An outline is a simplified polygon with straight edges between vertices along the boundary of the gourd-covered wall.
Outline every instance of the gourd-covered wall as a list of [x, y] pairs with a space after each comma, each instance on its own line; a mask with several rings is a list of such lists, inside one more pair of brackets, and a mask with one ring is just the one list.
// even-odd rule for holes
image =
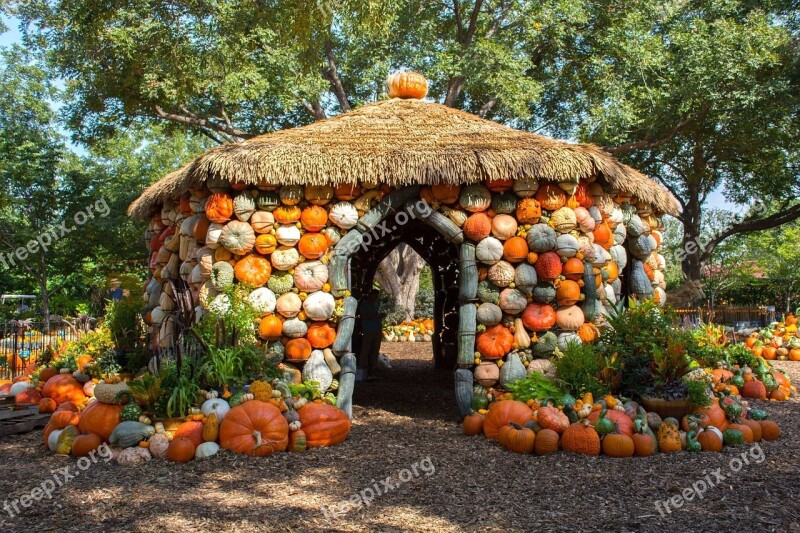
[[[659, 253], [662, 224], [658, 214], [623, 191], [614, 190], [600, 180], [569, 182], [526, 179], [488, 181], [475, 184], [392, 187], [361, 183], [332, 186], [227, 183], [209, 181], [165, 202], [151, 218], [147, 232], [152, 276], [146, 287], [148, 306], [145, 320], [151, 325], [153, 348], [172, 346], [180, 332], [176, 311], [184, 288], [190, 292], [199, 318], [206, 309], [223, 309], [230, 303], [223, 291], [234, 283], [250, 287], [249, 299], [262, 316], [257, 331], [264, 349], [298, 374], [323, 374], [348, 352], [357, 302], [349, 294], [347, 270], [349, 257], [382, 234], [375, 230], [383, 220], [402, 210], [430, 225], [443, 239], [459, 247], [459, 308], [457, 394], [460, 411], [469, 413], [474, 388], [508, 383], [525, 375], [534, 360], [549, 357], [558, 343], [593, 341], [605, 306], [628, 294], [665, 302], [664, 259]], [[338, 393], [340, 397], [352, 393], [352, 387], [340, 387]]]

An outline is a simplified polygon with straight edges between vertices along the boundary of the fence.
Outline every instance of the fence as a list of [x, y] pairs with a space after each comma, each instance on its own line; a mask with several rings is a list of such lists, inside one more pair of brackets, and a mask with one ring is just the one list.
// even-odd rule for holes
[[676, 310], [683, 324], [687, 326], [703, 323], [712, 323], [735, 327], [736, 329], [751, 327], [763, 327], [776, 320], [776, 313], [774, 307], [749, 307], [723, 306], [714, 308], [680, 309]]
[[26, 366], [37, 364], [47, 347], [57, 345], [59, 341], [64, 340], [70, 341], [78, 338], [79, 334], [75, 328], [62, 320], [49, 322], [49, 327], [45, 327], [45, 322], [23, 321], [11, 321], [3, 323], [0, 327], [1, 334], [0, 339], [0, 379], [11, 379], [25, 373]]

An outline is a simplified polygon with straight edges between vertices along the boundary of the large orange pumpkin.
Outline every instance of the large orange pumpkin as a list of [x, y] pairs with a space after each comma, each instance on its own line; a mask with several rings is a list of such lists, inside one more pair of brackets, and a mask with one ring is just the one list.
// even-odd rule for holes
[[503, 256], [509, 263], [518, 263], [526, 260], [529, 250], [527, 242], [525, 239], [519, 236], [513, 236], [504, 242], [503, 247]]
[[305, 361], [311, 356], [312, 347], [308, 340], [304, 338], [295, 338], [297, 339], [292, 339], [285, 344], [285, 351], [286, 359], [290, 361]]
[[52, 414], [49, 423], [53, 425], [56, 429], [62, 429], [70, 425], [78, 425], [81, 417], [78, 413], [67, 411], [60, 411]]
[[29, 388], [24, 390], [17, 394], [15, 398], [15, 402], [20, 405], [31, 405], [38, 404], [42, 399], [40, 392], [34, 388]]
[[257, 254], [250, 254], [235, 263], [234, 272], [236, 279], [252, 287], [259, 287], [267, 283], [271, 273], [271, 264], [267, 259]]
[[562, 189], [553, 183], [545, 183], [540, 185], [535, 196], [536, 200], [541, 204], [541, 208], [549, 211], [554, 211], [564, 206], [566, 202], [566, 195]]
[[51, 378], [59, 374], [59, 370], [52, 367], [48, 367], [41, 370], [39, 374], [39, 379], [40, 383], [45, 383]]
[[326, 404], [308, 403], [297, 411], [303, 430], [306, 434], [307, 447], [316, 447], [336, 445], [344, 441], [349, 433], [351, 425], [348, 415], [336, 407]]
[[408, 72], [396, 72], [388, 76], [386, 83], [387, 93], [390, 98], [413, 99], [422, 99], [426, 96], [428, 89], [427, 79], [417, 72]]
[[485, 415], [483, 427], [484, 434], [488, 439], [497, 440], [500, 428], [507, 426], [512, 422], [516, 423], [523, 426], [533, 419], [533, 413], [529, 407], [524, 403], [516, 400], [501, 400], [490, 405], [487, 414]]
[[74, 438], [71, 450], [71, 454], [76, 457], [81, 457], [89, 455], [93, 451], [97, 449], [101, 445], [103, 441], [99, 435], [92, 433], [84, 433]]
[[302, 210], [300, 221], [302, 225], [307, 231], [314, 232], [318, 232], [324, 228], [328, 220], [328, 215], [326, 210], [322, 207], [315, 205], [311, 205]]
[[308, 326], [306, 338], [314, 349], [323, 349], [332, 345], [336, 337], [336, 330], [328, 322], [315, 322]]
[[478, 212], [470, 215], [466, 220], [463, 227], [464, 234], [469, 239], [477, 242], [489, 236], [491, 232], [491, 226], [492, 222], [490, 217], [484, 212]]
[[580, 288], [577, 282], [570, 280], [564, 280], [558, 285], [556, 296], [557, 301], [560, 306], [570, 306], [576, 304], [581, 298], [581, 293]]
[[206, 216], [211, 222], [218, 223], [224, 223], [230, 219], [234, 211], [232, 198], [227, 193], [221, 192], [211, 194], [206, 202], [205, 209]]
[[59, 404], [66, 402], [81, 403], [86, 397], [83, 391], [83, 385], [76, 380], [71, 374], [60, 374], [51, 378], [46, 382], [42, 391], [42, 396], [48, 398], [52, 398]]
[[513, 343], [513, 335], [507, 327], [501, 324], [497, 324], [480, 333], [477, 337], [476, 344], [477, 349], [482, 356], [487, 359], [498, 359], [502, 357], [511, 350]]
[[438, 202], [446, 204], [452, 204], [458, 201], [461, 189], [460, 185], [438, 184], [431, 186], [432, 197]]
[[555, 311], [550, 305], [542, 303], [532, 302], [526, 306], [521, 317], [524, 325], [527, 329], [535, 332], [546, 331], [554, 326], [556, 319], [556, 315]]
[[78, 427], [81, 432], [88, 432], [95, 433], [101, 437], [103, 441], [107, 441], [113, 430], [121, 421], [121, 416], [122, 405], [102, 403], [98, 401], [93, 401], [81, 412], [80, 421]]
[[534, 224], [538, 223], [541, 217], [541, 207], [538, 201], [534, 198], [524, 198], [519, 200], [516, 209], [516, 219], [521, 224]]
[[251, 400], [230, 409], [222, 421], [219, 431], [219, 440], [222, 447], [237, 453], [241, 453], [256, 456], [265, 456], [277, 452], [285, 451], [288, 445], [288, 423], [278, 408], [271, 404], [257, 400]]
[[584, 265], [582, 261], [575, 257], [571, 257], [562, 265], [562, 274], [567, 280], [578, 281], [584, 277]]
[[327, 237], [320, 233], [313, 233], [310, 232], [303, 234], [298, 243], [298, 249], [301, 255], [308, 259], [318, 259], [324, 255], [329, 245]]

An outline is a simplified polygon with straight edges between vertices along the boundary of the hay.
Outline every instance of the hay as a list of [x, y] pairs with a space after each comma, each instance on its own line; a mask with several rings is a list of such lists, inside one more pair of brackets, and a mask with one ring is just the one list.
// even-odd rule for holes
[[578, 182], [582, 178], [602, 177], [613, 187], [626, 191], [662, 212], [676, 214], [679, 210], [676, 200], [663, 188], [637, 171], [623, 164], [593, 145], [568, 143], [521, 131], [442, 105], [416, 100], [390, 99], [367, 105], [353, 111], [303, 127], [284, 130], [259, 136], [240, 143], [226, 144], [213, 149], [148, 188], [129, 208], [129, 215], [146, 218], [152, 208], [171, 196], [185, 192], [210, 178], [249, 183], [308, 184], [375, 182], [398, 186], [410, 184], [469, 183], [489, 179], [534, 178], [542, 180]]

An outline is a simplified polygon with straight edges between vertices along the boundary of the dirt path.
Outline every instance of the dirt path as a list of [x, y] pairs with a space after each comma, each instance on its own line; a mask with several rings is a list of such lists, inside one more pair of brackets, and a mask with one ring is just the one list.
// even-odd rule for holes
[[[394, 369], [380, 382], [356, 384], [355, 419], [350, 438], [340, 447], [313, 450], [303, 455], [280, 454], [270, 458], [257, 459], [222, 453], [210, 461], [178, 465], [154, 461], [137, 469], [102, 463], [92, 466], [53, 493], [53, 499], [36, 502], [13, 518], [0, 509], [0, 523], [11, 531], [81, 530], [86, 531], [308, 530], [374, 531], [487, 530], [491, 531], [554, 530], [726, 530], [742, 523], [755, 530], [800, 531], [800, 463], [796, 451], [800, 435], [800, 403], [796, 400], [765, 405], [783, 428], [782, 440], [762, 444], [763, 463], [743, 465], [737, 474], [731, 474], [731, 461], [746, 449], [727, 449], [723, 454], [677, 454], [619, 460], [559, 454], [542, 458], [512, 454], [481, 438], [464, 438], [458, 426], [450, 373], [433, 371], [427, 344], [385, 344], [383, 349], [392, 356]], [[67, 467], [77, 471], [75, 458], [53, 456], [42, 448], [41, 431], [0, 440], [0, 493], [6, 498], [27, 493], [47, 479], [51, 470]], [[655, 504], [680, 494], [716, 469], [729, 478], [661, 518]], [[339, 515], [323, 508], [362, 494], [368, 499], [376, 487], [384, 493], [365, 505]], [[784, 363], [795, 381], [800, 382], [800, 364]]]

